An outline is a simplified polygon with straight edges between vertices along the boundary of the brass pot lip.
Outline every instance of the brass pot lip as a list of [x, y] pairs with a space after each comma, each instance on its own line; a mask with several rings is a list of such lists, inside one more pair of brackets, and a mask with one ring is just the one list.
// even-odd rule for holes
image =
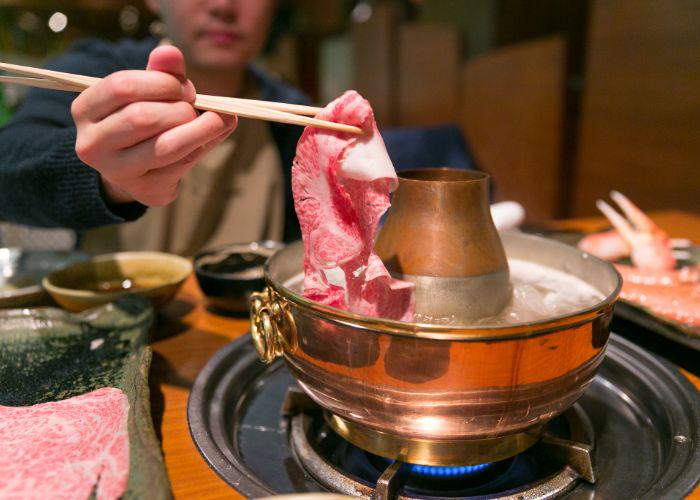
[[[593, 255], [580, 252], [588, 258], [610, 268], [617, 278], [614, 290], [599, 302], [587, 308], [537, 322], [526, 322], [503, 326], [495, 325], [442, 325], [408, 322], [367, 316], [318, 303], [309, 299], [274, 281], [271, 277], [269, 267], [274, 255], [264, 265], [266, 283], [280, 296], [300, 308], [311, 311], [326, 320], [366, 331], [404, 337], [451, 341], [461, 340], [468, 341], [507, 340], [530, 337], [579, 326], [605, 314], [616, 302], [622, 289], [622, 277], [613, 265]], [[548, 244], [559, 245], [571, 248], [566, 244], [546, 239]], [[522, 237], [536, 239], [545, 239], [532, 235], [518, 235]]]
[[460, 169], [451, 167], [432, 167], [430, 168], [424, 168], [404, 170], [397, 173], [400, 183], [420, 185], [431, 184], [456, 185], [470, 184], [487, 182], [490, 178], [489, 174], [481, 171]]

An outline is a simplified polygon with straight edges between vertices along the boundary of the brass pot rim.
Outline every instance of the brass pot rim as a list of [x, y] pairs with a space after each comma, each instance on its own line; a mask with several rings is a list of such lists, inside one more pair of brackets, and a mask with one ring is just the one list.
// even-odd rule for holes
[[415, 183], [417, 184], [437, 182], [447, 184], [470, 183], [484, 182], [490, 180], [490, 175], [485, 172], [479, 171], [458, 169], [449, 167], [433, 167], [429, 168], [421, 168], [404, 170], [396, 173], [401, 182]]
[[[367, 316], [326, 305], [308, 299], [273, 280], [270, 271], [270, 264], [277, 254], [273, 255], [264, 265], [265, 280], [270, 288], [283, 299], [292, 303], [297, 307], [310, 311], [327, 320], [373, 332], [403, 337], [453, 341], [459, 340], [470, 341], [509, 340], [535, 336], [575, 327], [589, 322], [605, 314], [606, 310], [614, 305], [618, 298], [622, 287], [622, 277], [613, 265], [593, 255], [582, 252], [587, 258], [606, 266], [613, 271], [617, 279], [614, 290], [597, 303], [587, 308], [537, 322], [523, 322], [505, 326], [493, 325], [444, 325], [408, 322]], [[566, 244], [547, 239], [548, 244], [564, 246], [570, 249]], [[522, 234], [518, 237], [536, 239], [544, 239], [536, 236]]]

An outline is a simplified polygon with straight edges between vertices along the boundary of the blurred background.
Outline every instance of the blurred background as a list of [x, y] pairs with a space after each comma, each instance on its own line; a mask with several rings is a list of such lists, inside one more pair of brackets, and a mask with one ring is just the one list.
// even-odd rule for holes
[[[459, 125], [476, 164], [493, 175], [496, 199], [515, 199], [526, 207], [529, 222], [595, 214], [595, 200], [618, 188], [645, 209], [676, 208], [700, 212], [700, 3], [696, 0], [400, 0], [283, 0], [261, 65], [305, 91], [318, 103], [327, 103], [346, 89], [355, 88], [371, 101], [380, 126], [419, 126], [452, 123]], [[79, 38], [92, 35], [110, 39], [164, 35], [163, 26], [139, 0], [0, 0], [0, 60], [39, 66]], [[24, 88], [2, 87], [0, 101], [0, 123], [6, 120], [21, 101]]]

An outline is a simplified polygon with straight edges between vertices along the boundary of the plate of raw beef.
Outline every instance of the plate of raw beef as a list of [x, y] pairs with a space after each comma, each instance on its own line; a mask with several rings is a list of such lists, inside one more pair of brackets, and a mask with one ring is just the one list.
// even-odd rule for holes
[[151, 419], [148, 381], [151, 353], [147, 343], [147, 334], [153, 318], [153, 310], [147, 302], [136, 297], [128, 297], [117, 302], [78, 315], [51, 308], [0, 310], [0, 471], [0, 498], [170, 498], [170, 490], [160, 450]]

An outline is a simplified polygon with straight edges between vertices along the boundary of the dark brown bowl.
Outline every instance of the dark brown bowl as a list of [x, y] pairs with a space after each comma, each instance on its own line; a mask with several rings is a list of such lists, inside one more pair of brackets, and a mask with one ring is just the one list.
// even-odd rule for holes
[[194, 258], [194, 266], [196, 278], [209, 304], [217, 309], [237, 314], [248, 314], [250, 303], [250, 297], [253, 292], [262, 290], [265, 285], [263, 265], [268, 258], [284, 247], [282, 243], [268, 240], [256, 242], [226, 245], [202, 251]]

